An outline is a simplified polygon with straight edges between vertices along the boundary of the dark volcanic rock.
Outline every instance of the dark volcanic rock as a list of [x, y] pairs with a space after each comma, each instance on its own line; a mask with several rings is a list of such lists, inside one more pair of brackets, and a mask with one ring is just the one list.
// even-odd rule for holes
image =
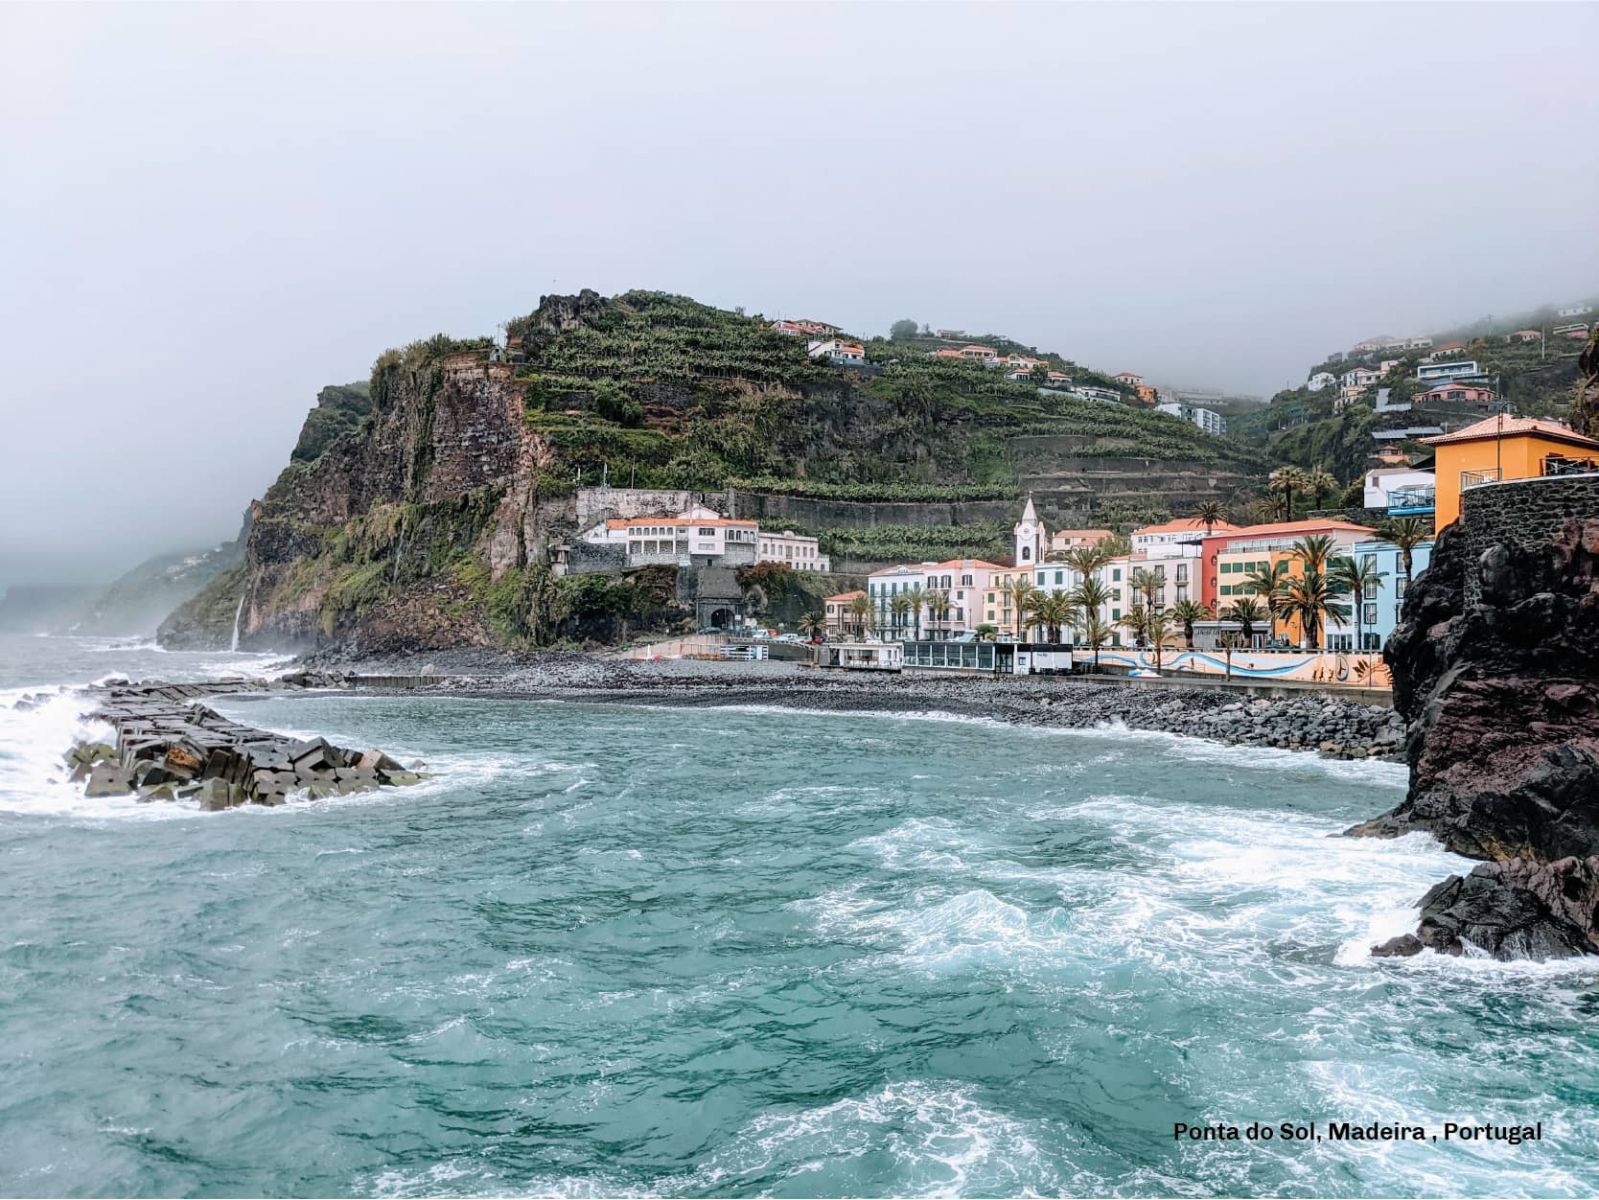
[[[1395, 707], [1408, 722], [1407, 755], [1412, 773], [1409, 796], [1396, 810], [1350, 831], [1358, 835], [1393, 836], [1420, 829], [1432, 832], [1452, 850], [1471, 857], [1544, 859], [1599, 854], [1599, 591], [1599, 517], [1570, 521], [1543, 553], [1495, 543], [1471, 563], [1464, 529], [1457, 524], [1440, 535], [1431, 565], [1407, 595], [1404, 621], [1391, 640], [1386, 654], [1395, 679]], [[1479, 572], [1481, 601], [1467, 605], [1467, 572]]]
[[1420, 925], [1416, 934], [1407, 934], [1372, 949], [1374, 955], [1388, 957], [1415, 954], [1426, 948], [1453, 955], [1467, 954], [1469, 947], [1501, 959], [1527, 958], [1536, 960], [1599, 953], [1599, 858], [1567, 858], [1545, 864], [1523, 859], [1481, 864], [1465, 877], [1454, 875], [1432, 888], [1422, 900]]
[[1462, 940], [1500, 957], [1545, 957], [1599, 952], [1592, 875], [1599, 851], [1599, 480], [1592, 477], [1522, 481], [1469, 492], [1464, 519], [1440, 533], [1429, 567], [1406, 596], [1403, 622], [1385, 652], [1394, 676], [1395, 707], [1407, 722], [1406, 753], [1412, 775], [1407, 799], [1391, 812], [1348, 831], [1356, 836], [1395, 836], [1417, 830], [1430, 832], [1456, 853], [1495, 861], [1462, 880], [1458, 876], [1423, 898], [1423, 922], [1414, 939], [1394, 939], [1377, 953], [1410, 953], [1426, 946], [1458, 954]]

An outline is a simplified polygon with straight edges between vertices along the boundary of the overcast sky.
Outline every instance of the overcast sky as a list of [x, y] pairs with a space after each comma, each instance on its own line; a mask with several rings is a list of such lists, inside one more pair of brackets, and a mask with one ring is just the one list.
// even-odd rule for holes
[[577, 6], [0, 5], [0, 326], [7, 461], [0, 478], [0, 582], [109, 576], [150, 552], [224, 539], [281, 467], [319, 385], [363, 378], [382, 349], [437, 332], [484, 334], [553, 290], [659, 288], [773, 315], [808, 315], [876, 333], [898, 318], [1009, 334], [1109, 371], [1137, 369], [1159, 380], [1270, 393], [1329, 351], [1378, 332], [1397, 334], [1599, 291], [1599, 158], [1592, 60], [1599, 24], [1595, 5], [776, 6], [646, 7], [596, 3]]

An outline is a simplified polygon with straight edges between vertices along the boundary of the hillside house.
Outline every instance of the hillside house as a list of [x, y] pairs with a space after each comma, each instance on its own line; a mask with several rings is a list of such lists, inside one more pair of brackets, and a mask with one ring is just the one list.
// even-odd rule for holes
[[1330, 372], [1322, 371], [1310, 376], [1306, 384], [1307, 390], [1314, 392], [1322, 391], [1337, 384], [1337, 377]]
[[1379, 381], [1382, 375], [1381, 371], [1365, 366], [1357, 366], [1341, 375], [1340, 384], [1345, 388], [1355, 388], [1362, 389], [1375, 384]]
[[1576, 340], [1586, 339], [1589, 332], [1589, 326], [1585, 323], [1577, 322], [1556, 326], [1551, 331], [1551, 336], [1560, 337]]
[[1412, 397], [1412, 402], [1419, 405], [1436, 404], [1458, 404], [1479, 405], [1485, 407], [1492, 405], [1497, 397], [1490, 388], [1477, 384], [1459, 382], [1451, 380], [1437, 385]]
[[1462, 429], [1423, 439], [1435, 451], [1436, 497], [1436, 528], [1441, 529], [1459, 518], [1462, 492], [1469, 488], [1505, 480], [1526, 479], [1584, 471], [1599, 471], [1599, 440], [1579, 434], [1563, 423], [1552, 419], [1515, 417], [1501, 414], [1486, 418]]
[[834, 338], [809, 342], [807, 349], [810, 357], [840, 364], [860, 364], [866, 361], [864, 349], [860, 344]]
[[1477, 360], [1453, 360], [1419, 364], [1414, 378], [1418, 381], [1433, 383], [1461, 379], [1485, 379]]
[[1506, 340], [1522, 343], [1536, 343], [1543, 341], [1543, 335], [1540, 330], [1532, 329], [1517, 330], [1508, 336]]
[[1465, 344], [1458, 341], [1449, 341], [1436, 346], [1425, 356], [1425, 361], [1429, 363], [1436, 363], [1451, 357], [1457, 357], [1466, 352], [1467, 348]]
[[785, 335], [813, 338], [825, 338], [840, 333], [840, 327], [823, 322], [803, 319], [777, 320], [770, 323], [770, 328]]
[[1194, 425], [1204, 432], [1213, 436], [1223, 436], [1226, 431], [1226, 419], [1213, 410], [1178, 402], [1167, 402], [1156, 405], [1156, 411], [1177, 417]]
[[974, 344], [961, 347], [957, 352], [957, 356], [966, 360], [987, 363], [996, 359], [996, 353], [992, 347]]
[[819, 551], [819, 540], [815, 537], [799, 535], [790, 530], [779, 532], [759, 530], [757, 541], [757, 561], [777, 563], [791, 567], [795, 570], [829, 572], [830, 568], [830, 559]]

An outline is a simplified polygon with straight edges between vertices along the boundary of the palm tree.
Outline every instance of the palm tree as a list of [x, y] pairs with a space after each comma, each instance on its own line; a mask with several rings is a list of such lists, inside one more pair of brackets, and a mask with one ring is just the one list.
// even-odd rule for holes
[[[950, 619], [950, 593], [933, 586], [926, 594], [927, 622], [936, 626]], [[937, 630], [928, 629], [926, 634], [930, 637], [937, 637]], [[950, 638], [950, 630], [944, 629], [943, 637]]]
[[1245, 585], [1260, 599], [1266, 610], [1268, 622], [1268, 639], [1275, 639], [1275, 621], [1283, 611], [1282, 600], [1282, 591], [1289, 572], [1287, 562], [1279, 561], [1246, 575]]
[[1035, 605], [1039, 590], [1033, 582], [1030, 574], [1023, 574], [1015, 577], [1007, 582], [1005, 590], [1015, 610], [1016, 635], [1020, 640], [1025, 640], [1028, 617]]
[[1291, 465], [1285, 465], [1277, 468], [1270, 473], [1268, 484], [1269, 489], [1282, 497], [1282, 510], [1285, 520], [1291, 521], [1293, 517], [1293, 500], [1295, 490], [1302, 487], [1305, 475], [1301, 469]]
[[1431, 538], [1432, 532], [1429, 522], [1415, 515], [1390, 519], [1381, 525], [1377, 532], [1379, 536], [1399, 549], [1404, 577], [1407, 583], [1413, 579], [1413, 552], [1415, 547]]
[[1214, 499], [1208, 499], [1200, 503], [1195, 510], [1195, 516], [1205, 527], [1207, 537], [1213, 532], [1215, 525], [1221, 522], [1224, 516], [1224, 510], [1221, 501]]
[[987, 623], [983, 623], [976, 626], [974, 632], [978, 640], [985, 641], [993, 641], [998, 633], [998, 629], [995, 625]]
[[1146, 609], [1154, 609], [1157, 595], [1163, 591], [1163, 579], [1147, 568], [1138, 568], [1129, 575], [1129, 585], [1133, 592], [1142, 599], [1143, 605]]
[[1088, 579], [1106, 563], [1110, 556], [1098, 546], [1091, 547], [1076, 547], [1064, 553], [1061, 560], [1069, 567], [1078, 573], [1082, 580]]
[[915, 629], [915, 640], [920, 640], [920, 624], [922, 612], [926, 603], [926, 594], [920, 584], [916, 584], [906, 595], [910, 609], [914, 617]]
[[1102, 646], [1111, 639], [1112, 627], [1093, 610], [1088, 610], [1079, 627], [1080, 640], [1093, 650], [1093, 665], [1096, 673], [1099, 667], [1099, 653]]
[[1208, 619], [1212, 614], [1208, 606], [1193, 600], [1183, 600], [1176, 603], [1171, 610], [1172, 619], [1181, 626], [1187, 650], [1193, 650], [1194, 622]]
[[1088, 575], [1072, 592], [1074, 606], [1083, 614], [1084, 620], [1102, 617], [1104, 607], [1111, 601], [1112, 593], [1100, 579]]
[[1299, 538], [1289, 551], [1302, 563], [1305, 570], [1315, 570], [1325, 573], [1329, 562], [1336, 548], [1334, 540], [1330, 535], [1313, 535]]
[[1218, 638], [1218, 644], [1224, 652], [1225, 658], [1225, 670], [1226, 678], [1230, 679], [1232, 658], [1234, 651], [1247, 643], [1243, 641], [1243, 635], [1229, 631], [1221, 634]]
[[1348, 617], [1348, 607], [1337, 598], [1342, 594], [1337, 584], [1320, 570], [1307, 565], [1301, 575], [1286, 578], [1282, 592], [1282, 602], [1285, 610], [1296, 614], [1300, 619], [1306, 649], [1318, 650], [1323, 618], [1342, 621]]
[[1145, 645], [1148, 634], [1150, 613], [1141, 603], [1134, 603], [1118, 623], [1132, 635], [1136, 646], [1141, 647]]
[[897, 633], [902, 632], [906, 622], [906, 617], [911, 608], [911, 600], [909, 594], [901, 594], [892, 597], [890, 602], [891, 624], [892, 630]]
[[811, 642], [818, 642], [822, 640], [826, 627], [825, 617], [819, 612], [809, 612], [802, 615], [798, 621], [798, 626], [801, 632], [807, 634]]
[[863, 594], [855, 597], [849, 602], [849, 611], [854, 619], [853, 624], [856, 636], [864, 636], [868, 618], [872, 614], [873, 606], [871, 599], [867, 595]]
[[1227, 619], [1237, 621], [1241, 627], [1239, 633], [1245, 646], [1251, 646], [1255, 624], [1267, 619], [1267, 615], [1258, 601], [1246, 596], [1234, 600], [1232, 604], [1223, 614]]
[[1146, 635], [1154, 650], [1156, 670], [1162, 667], [1162, 653], [1164, 643], [1171, 633], [1171, 614], [1167, 612], [1149, 612], [1146, 618]]
[[1324, 495], [1338, 490], [1339, 486], [1337, 479], [1324, 468], [1319, 467], [1304, 474], [1300, 486], [1312, 499], [1314, 507], [1320, 507]]
[[1329, 576], [1336, 586], [1350, 596], [1356, 632], [1355, 647], [1357, 652], [1364, 652], [1362, 628], [1364, 602], [1367, 598], [1375, 597], [1381, 589], [1385, 573], [1377, 571], [1374, 563], [1369, 556], [1363, 556], [1358, 560], [1352, 557], [1340, 557], [1333, 560], [1329, 570]]
[[1052, 643], [1059, 644], [1062, 640], [1062, 628], [1073, 622], [1075, 607], [1068, 592], [1056, 591], [1042, 596], [1037, 605], [1037, 617], [1044, 626], [1049, 639]]

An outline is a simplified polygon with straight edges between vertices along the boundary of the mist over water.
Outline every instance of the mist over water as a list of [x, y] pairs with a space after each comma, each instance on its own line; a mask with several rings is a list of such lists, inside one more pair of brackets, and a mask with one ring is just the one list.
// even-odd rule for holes
[[[14, 754], [27, 737], [60, 738], [43, 713], [0, 710], [0, 1030], [10, 1051], [0, 1066], [0, 1192], [365, 1194], [596, 1193], [858, 1195], [954, 1193], [1595, 1194], [1599, 978], [1590, 964], [1541, 967], [1431, 958], [1374, 963], [1366, 946], [1404, 927], [1422, 890], [1465, 863], [1420, 836], [1375, 843], [1332, 836], [1399, 798], [1403, 770], [1114, 731], [1059, 733], [945, 719], [326, 695], [221, 701], [240, 720], [426, 758], [438, 777], [406, 791], [213, 815], [122, 800], [77, 808], [46, 759]], [[1527, 1145], [1175, 1144], [1172, 1122], [1543, 1120], [1546, 1141]]]

